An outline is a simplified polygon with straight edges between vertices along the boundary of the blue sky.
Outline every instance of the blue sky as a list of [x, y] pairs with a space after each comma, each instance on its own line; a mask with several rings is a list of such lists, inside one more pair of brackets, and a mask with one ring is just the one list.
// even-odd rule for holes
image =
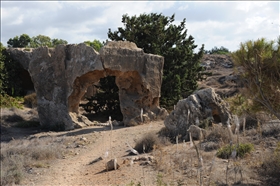
[[275, 40], [280, 34], [280, 15], [279, 11], [280, 5], [278, 1], [265, 1], [261, 2], [257, 1], [219, 1], [215, 2], [211, 1], [110, 1], [51, 1], [47, 2], [39, 1], [1, 1], [1, 41], [6, 47], [8, 39], [25, 33], [32, 37], [40, 34], [48, 36], [52, 38], [57, 38], [66, 40], [70, 43], [80, 43], [84, 41], [97, 39], [101, 41], [108, 39], [107, 34], [109, 27], [113, 31], [122, 26], [121, 19], [123, 14], [128, 14], [129, 16], [152, 13], [161, 13], [166, 16], [170, 16], [175, 12], [175, 24], [179, 24], [186, 17], [186, 26], [188, 35], [192, 35], [195, 39], [195, 43], [199, 47], [205, 43], [205, 49], [209, 50], [215, 46], [219, 47], [223, 46], [227, 48], [231, 51], [237, 50], [240, 43], [249, 40], [255, 40], [259, 38], [264, 37], [270, 40]]

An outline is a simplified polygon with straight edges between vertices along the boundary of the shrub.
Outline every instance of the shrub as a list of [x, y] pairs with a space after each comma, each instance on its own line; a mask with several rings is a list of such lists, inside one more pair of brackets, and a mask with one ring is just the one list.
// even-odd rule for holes
[[261, 170], [261, 174], [268, 176], [271, 178], [275, 178], [279, 180], [277, 181], [280, 181], [279, 179], [280, 171], [280, 142], [278, 142], [277, 147], [274, 151], [274, 152], [267, 154], [267, 155], [262, 165]]
[[0, 98], [1, 104], [0, 103], [1, 108], [14, 108], [12, 107], [19, 108], [23, 108], [22, 101], [23, 103], [23, 99], [19, 97], [13, 97], [6, 94], [0, 94]]
[[159, 140], [157, 136], [155, 135], [157, 134], [149, 133], [145, 135], [140, 139], [140, 140], [136, 142], [136, 144], [134, 148], [136, 150], [140, 153], [146, 152], [145, 153], [151, 152], [154, 148], [155, 145], [159, 145]]
[[208, 134], [206, 135], [206, 139], [207, 141], [218, 142], [229, 143], [230, 141], [230, 136], [228, 134], [228, 129], [221, 126], [215, 126], [217, 127], [212, 127], [212, 128]]
[[33, 94], [26, 95], [24, 98], [24, 104], [29, 107], [32, 108], [36, 107], [37, 106], [37, 102], [36, 93], [31, 93]]
[[172, 143], [176, 143], [176, 136], [177, 136], [176, 132], [173, 131], [168, 129], [169, 128], [164, 127], [156, 134], [158, 134], [160, 138], [165, 138], [170, 139], [168, 140]]
[[235, 156], [242, 158], [246, 155], [245, 154], [249, 153], [254, 150], [254, 148], [253, 144], [248, 143], [246, 144], [247, 143], [243, 144], [241, 143], [238, 145], [231, 145], [233, 146], [229, 145], [229, 144], [219, 149], [216, 155], [217, 155], [217, 157], [225, 159], [229, 159], [231, 155], [233, 150], [236, 149], [237, 155]]

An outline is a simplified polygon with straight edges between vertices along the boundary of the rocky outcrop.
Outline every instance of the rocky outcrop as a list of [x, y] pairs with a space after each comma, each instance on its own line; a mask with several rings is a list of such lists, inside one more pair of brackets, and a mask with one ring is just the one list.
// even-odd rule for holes
[[180, 135], [186, 139], [188, 139], [188, 130], [191, 124], [196, 126], [200, 125], [202, 121], [212, 120], [213, 122], [218, 123], [220, 122], [225, 125], [232, 121], [232, 116], [229, 111], [228, 105], [216, 94], [212, 88], [200, 90], [191, 95], [187, 98], [179, 101], [175, 108], [165, 120], [164, 123], [167, 128], [175, 134]]
[[[140, 114], [141, 107], [150, 120], [152, 120], [166, 116], [166, 110], [159, 107], [159, 102], [164, 59], [160, 56], [145, 53], [133, 43], [129, 42], [108, 42], [99, 53], [92, 48], [83, 44], [60, 45], [55, 48], [42, 47], [28, 50], [24, 49], [12, 48], [8, 49], [12, 57], [20, 62], [24, 68], [28, 71], [32, 79], [37, 96], [38, 112], [41, 125], [47, 128], [58, 126], [62, 126], [67, 130], [74, 128], [75, 114], [68, 114], [72, 112], [78, 114], [79, 104], [87, 89], [95, 83], [98, 83], [99, 79], [108, 76], [116, 76], [116, 84], [119, 89], [119, 98], [125, 126], [131, 126], [141, 123]], [[83, 120], [77, 119], [80, 123]]]

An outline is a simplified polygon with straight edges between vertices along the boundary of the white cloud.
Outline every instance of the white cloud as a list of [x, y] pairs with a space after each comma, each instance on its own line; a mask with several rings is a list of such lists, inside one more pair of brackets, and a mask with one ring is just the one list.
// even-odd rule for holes
[[279, 34], [279, 2], [216, 2], [172, 1], [168, 2], [164, 1], [109, 1], [111, 2], [97, 1], [75, 2], [69, 1], [53, 2], [55, 1], [43, 2], [12, 2], [3, 1], [1, 4], [1, 41], [5, 46], [8, 39], [25, 33], [32, 37], [41, 34], [49, 36], [52, 38], [59, 38], [67, 40], [70, 43], [79, 43], [88, 40], [98, 39], [104, 42], [107, 38], [107, 32], [110, 27], [114, 32], [118, 27], [122, 27], [121, 19], [123, 14], [127, 14], [130, 16], [139, 15], [145, 13], [161, 13], [166, 16], [170, 16], [175, 12], [175, 23], [178, 24], [186, 17], [186, 27], [191, 35], [195, 37], [195, 42], [199, 47], [204, 43], [207, 50], [215, 46], [219, 47], [223, 46], [232, 50], [236, 50], [240, 42], [261, 37], [265, 37], [268, 39], [275, 39]]

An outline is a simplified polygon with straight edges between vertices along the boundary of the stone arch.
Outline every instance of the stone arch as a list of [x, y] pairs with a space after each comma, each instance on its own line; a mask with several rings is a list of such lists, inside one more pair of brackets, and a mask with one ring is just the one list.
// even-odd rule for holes
[[140, 116], [140, 111], [143, 107], [145, 121], [163, 118], [167, 115], [167, 111], [159, 107], [159, 101], [162, 78], [164, 60], [161, 56], [143, 53], [143, 50], [138, 48], [134, 43], [121, 41], [117, 42], [108, 42], [101, 50], [99, 54], [92, 48], [82, 43], [77, 45], [59, 45], [55, 48], [41, 47], [27, 51], [23, 49], [13, 48], [8, 49], [14, 59], [19, 61], [25, 69], [29, 72], [32, 79], [37, 96], [37, 105], [39, 117], [41, 125], [47, 128], [53, 128], [52, 126], [63, 125], [65, 130], [73, 129], [76, 123], [83, 119], [78, 110], [79, 103], [87, 88], [89, 86], [96, 82], [101, 78], [111, 75], [116, 76], [116, 83], [119, 88], [119, 93], [121, 105], [121, 109], [124, 119], [123, 123], [127, 126], [137, 125], [141, 123]]

